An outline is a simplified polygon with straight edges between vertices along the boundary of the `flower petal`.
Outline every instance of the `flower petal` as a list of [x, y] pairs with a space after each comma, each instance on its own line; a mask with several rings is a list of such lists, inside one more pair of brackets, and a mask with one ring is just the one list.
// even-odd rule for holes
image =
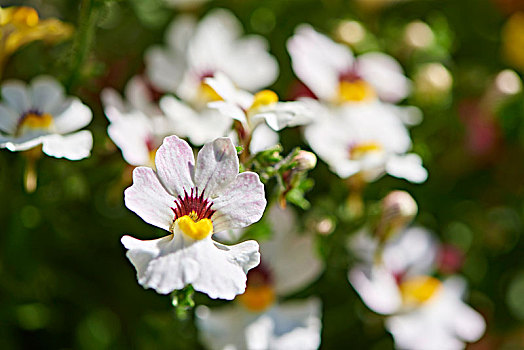
[[133, 185], [125, 190], [124, 195], [124, 199], [126, 207], [134, 212], [138, 215], [146, 222], [163, 229], [168, 230], [173, 221], [174, 214], [171, 208], [174, 206], [174, 199], [161, 184], [157, 176], [152, 169], [145, 167], [136, 167], [133, 172]]
[[400, 308], [402, 304], [401, 295], [393, 275], [381, 267], [373, 267], [370, 269], [364, 266], [357, 265], [349, 271], [348, 277], [351, 284], [355, 289], [367, 307], [380, 314], [391, 314], [397, 312]]
[[279, 131], [286, 127], [293, 127], [306, 124], [312, 121], [313, 117], [312, 111], [308, 108], [306, 104], [300, 101], [294, 102], [280, 102], [272, 106], [264, 107], [260, 108], [257, 114], [252, 116], [253, 119], [261, 118], [265, 119], [267, 124], [275, 131]]
[[253, 154], [263, 151], [278, 144], [279, 140], [279, 134], [264, 123], [258, 125], [252, 133], [251, 137], [251, 141], [249, 147], [250, 152]]
[[111, 88], [104, 88], [101, 93], [100, 97], [104, 107], [104, 112], [107, 118], [111, 122], [115, 121], [120, 118], [125, 111], [126, 113], [127, 109], [122, 98], [119, 93], [115, 90]]
[[0, 104], [0, 130], [9, 134], [15, 134], [16, 130], [20, 116], [16, 112], [10, 108], [4, 105]]
[[[150, 162], [150, 155], [147, 143], [148, 138], [152, 133], [151, 121], [145, 116], [139, 112], [135, 112], [113, 120], [108, 127], [108, 134], [115, 144], [121, 149], [123, 158], [130, 164], [135, 166], [148, 165]], [[116, 112], [115, 108], [112, 112]]]
[[92, 113], [89, 107], [81, 102], [77, 97], [67, 98], [66, 102], [55, 108], [50, 112], [54, 117], [54, 126], [57, 133], [64, 134], [79, 130], [89, 124], [92, 119]]
[[273, 84], [278, 76], [279, 70], [278, 64], [275, 58], [268, 53], [268, 43], [263, 37], [252, 35], [244, 37], [233, 44], [231, 50], [232, 54], [229, 56], [222, 69], [239, 87], [251, 91], [255, 91], [269, 85]]
[[164, 49], [160, 47], [154, 47], [147, 50], [145, 55], [146, 67], [146, 72], [148, 77], [155, 87], [163, 91], [170, 92], [175, 92], [177, 89], [182, 78], [184, 70], [186, 69], [186, 63], [184, 59], [170, 51]]
[[410, 91], [411, 87], [410, 81], [404, 76], [402, 68], [398, 62], [392, 57], [382, 53], [376, 52], [371, 52], [359, 56], [356, 63], [358, 71], [366, 81], [373, 85], [378, 95], [383, 101], [395, 103], [407, 97]]
[[27, 111], [31, 108], [31, 101], [28, 94], [26, 85], [20, 81], [7, 81], [2, 84], [2, 97], [6, 104], [10, 107], [17, 113], [21, 115]]
[[54, 78], [47, 76], [40, 76], [32, 80], [30, 90], [33, 107], [44, 113], [50, 113], [63, 101], [64, 95], [64, 89], [61, 84], [57, 82]]
[[386, 164], [386, 172], [391, 175], [399, 178], [403, 178], [411, 182], [416, 183], [420, 183], [424, 182], [427, 178], [428, 174], [427, 170], [422, 166], [422, 159], [417, 154], [411, 153], [412, 154], [401, 155], [403, 156], [397, 155], [391, 156], [388, 160]]
[[281, 209], [278, 205], [274, 205], [270, 208], [268, 217], [272, 228], [273, 234], [272, 239], [261, 244], [261, 252], [264, 263], [270, 267], [274, 280], [274, 286], [277, 294], [283, 296], [298, 291], [312, 282], [322, 273], [324, 267], [322, 262], [316, 254], [313, 236], [305, 234], [298, 234], [296, 231], [297, 224], [295, 214], [291, 209]]
[[[206, 239], [202, 244], [206, 249], [195, 258], [202, 267], [198, 279], [193, 282], [193, 287], [198, 291], [205, 293], [210, 297], [214, 299], [218, 298], [232, 300], [235, 296], [244, 292], [246, 287], [246, 274], [248, 270], [258, 265], [260, 260], [259, 247], [255, 241], [247, 241], [236, 245], [230, 246], [221, 245], [214, 242], [213, 246], [207, 246]], [[201, 242], [200, 240], [195, 245]]]
[[58, 158], [66, 158], [70, 160], [80, 160], [89, 157], [93, 144], [93, 138], [91, 132], [86, 130], [84, 130], [79, 132], [64, 136], [57, 134], [53, 134], [42, 138], [42, 149], [45, 154]]
[[228, 103], [231, 103], [238, 106], [243, 109], [246, 110], [251, 106], [254, 100], [254, 96], [248, 92], [237, 88], [233, 82], [228, 76], [221, 72], [216, 72], [212, 78], [206, 78], [205, 83], [211, 87], [222, 99]]
[[272, 332], [271, 349], [278, 350], [298, 349], [309, 350], [316, 350], [320, 346], [322, 325], [321, 320], [321, 303], [319, 299], [313, 297], [305, 300], [295, 300], [282, 303], [278, 305], [269, 312], [274, 320], [275, 327]]
[[236, 149], [230, 138], [219, 138], [214, 141], [206, 144], [199, 152], [197, 158], [194, 181], [196, 187], [201, 191], [205, 191], [207, 197], [214, 198], [224, 192], [224, 188], [234, 181], [239, 171], [239, 162]]
[[190, 242], [186, 242], [181, 234], [175, 232], [174, 236], [169, 236], [152, 241], [140, 241], [127, 236], [122, 238], [122, 242], [130, 251], [126, 254], [137, 270], [137, 276], [140, 284], [146, 288], [152, 288], [161, 294], [167, 294], [176, 289], [181, 289], [188, 284], [192, 284], [195, 290], [208, 294], [212, 298], [232, 299], [237, 295], [244, 292], [246, 284], [246, 272], [259, 256], [257, 243], [253, 241], [246, 242], [232, 247], [223, 246], [217, 247], [210, 238]]
[[27, 150], [36, 146], [42, 143], [45, 136], [45, 134], [40, 131], [32, 132], [26, 133], [19, 137], [14, 137], [4, 136], [0, 135], [0, 148], [6, 148], [11, 151], [22, 151]]
[[186, 141], [182, 140], [176, 136], [169, 136], [164, 139], [163, 143], [159, 148], [156, 154], [155, 161], [158, 177], [163, 186], [167, 189], [170, 194], [176, 197], [184, 194], [184, 190], [188, 191], [194, 187], [192, 179], [194, 168], [194, 158], [192, 150]]
[[213, 204], [212, 209], [216, 211], [212, 217], [214, 232], [218, 232], [229, 229], [245, 227], [259, 220], [262, 216], [266, 205], [266, 201], [264, 193], [264, 187], [259, 178], [258, 174], [251, 172], [243, 172], [237, 176], [235, 181], [226, 189], [225, 188], [222, 195], [213, 200]]
[[288, 50], [292, 59], [292, 65], [295, 73], [307, 86], [315, 95], [324, 100], [332, 100], [337, 96], [338, 90], [339, 78], [341, 74], [351, 68], [353, 63], [353, 55], [349, 48], [334, 42], [327, 37], [317, 32], [309, 25], [303, 24], [296, 28], [294, 36], [288, 40], [287, 45]]

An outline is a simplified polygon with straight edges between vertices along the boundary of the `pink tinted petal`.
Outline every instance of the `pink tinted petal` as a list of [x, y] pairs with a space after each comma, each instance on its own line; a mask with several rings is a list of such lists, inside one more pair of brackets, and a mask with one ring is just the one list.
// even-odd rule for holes
[[219, 138], [214, 141], [206, 144], [198, 153], [194, 182], [199, 191], [205, 191], [206, 196], [213, 198], [222, 193], [227, 186], [234, 181], [239, 170], [239, 163], [236, 149], [230, 138]]
[[186, 141], [182, 140], [176, 136], [165, 137], [163, 143], [157, 151], [155, 161], [158, 177], [168, 192], [174, 196], [182, 195], [184, 190], [189, 191], [193, 186], [192, 176], [194, 169], [194, 158], [192, 150]]
[[250, 172], [245, 172], [238, 175], [236, 179], [228, 188], [223, 191], [223, 195], [213, 200], [213, 204], [212, 209], [216, 211], [212, 217], [214, 232], [218, 232], [229, 229], [245, 227], [259, 220], [262, 216], [266, 205], [266, 201], [264, 193], [264, 187], [256, 173]]
[[124, 195], [125, 205], [148, 223], [168, 231], [174, 217], [173, 212], [171, 208], [174, 204], [174, 198], [168, 194], [166, 190], [162, 185], [152, 169], [145, 167], [138, 167], [133, 172], [133, 185], [125, 190]]
[[349, 48], [334, 42], [329, 38], [315, 31], [311, 26], [303, 24], [298, 27], [295, 31], [295, 35], [287, 41], [287, 47], [292, 59], [292, 66], [295, 73], [307, 86], [317, 96], [321, 99], [326, 100], [332, 99], [336, 96], [337, 92], [340, 74], [352, 67], [353, 61], [353, 55]]

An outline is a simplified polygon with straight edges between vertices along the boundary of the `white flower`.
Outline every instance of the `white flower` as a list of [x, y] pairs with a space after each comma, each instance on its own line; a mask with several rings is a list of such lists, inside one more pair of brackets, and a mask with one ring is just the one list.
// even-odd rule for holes
[[237, 306], [228, 306], [217, 309], [211, 309], [200, 305], [197, 309], [197, 325], [201, 332], [201, 337], [205, 345], [211, 350], [315, 350], [320, 346], [321, 320], [321, 305], [319, 300], [315, 298], [310, 298], [302, 301], [295, 300], [274, 306], [264, 313], [254, 313]]
[[63, 157], [72, 160], [77, 160], [89, 157], [93, 142], [91, 132], [86, 130], [74, 132], [88, 125], [92, 118], [91, 110], [77, 98], [64, 96], [64, 89], [55, 79], [45, 76], [41, 76], [34, 79], [29, 86], [20, 81], [7, 81], [2, 84], [2, 102], [0, 106], [0, 148], [6, 148], [12, 151], [21, 151], [29, 149], [41, 144], [43, 152], [51, 156], [59, 158]]
[[389, 107], [378, 101], [369, 103], [361, 104], [349, 104], [328, 107], [317, 105], [315, 112], [318, 117], [315, 123], [307, 126], [305, 130], [305, 137], [314, 152], [324, 160], [337, 175], [343, 178], [359, 174], [368, 182], [373, 181], [385, 173], [417, 183], [425, 181], [427, 177], [427, 172], [422, 165], [421, 157], [412, 153], [407, 153], [411, 147], [411, 141], [407, 129]]
[[218, 71], [223, 72], [232, 79], [237, 86], [251, 91], [259, 89], [272, 83], [276, 79], [278, 72], [278, 66], [275, 58], [267, 52], [267, 43], [264, 38], [254, 35], [242, 36], [242, 25], [229, 11], [222, 9], [217, 9], [210, 12], [197, 24], [193, 17], [181, 16], [174, 21], [169, 28], [166, 37], [168, 48], [155, 47], [146, 52], [147, 73], [153, 83], [162, 90], [175, 93], [183, 100], [193, 105], [203, 102], [208, 102], [209, 98], [213, 98], [213, 94], [202, 82], [207, 77], [211, 77]]
[[377, 52], [367, 53], [354, 58], [353, 54], [347, 46], [335, 43], [329, 38], [317, 32], [309, 25], [303, 24], [296, 28], [294, 36], [287, 43], [288, 50], [292, 59], [292, 65], [295, 73], [320, 100], [332, 103], [363, 101], [371, 100], [377, 97], [386, 102], [397, 102], [405, 98], [410, 93], [410, 82], [404, 75], [401, 67], [397, 61], [388, 55]]
[[153, 97], [142, 77], [135, 76], [127, 84], [125, 90], [125, 100], [114, 90], [110, 88], [105, 88], [100, 95], [104, 106], [104, 112], [110, 123], [108, 127], [108, 134], [116, 145], [121, 149], [123, 157], [129, 164], [136, 166], [154, 164], [154, 156], [164, 137], [173, 134], [178, 134], [178, 126], [165, 116], [153, 101]]
[[128, 249], [127, 256], [136, 268], [139, 283], [146, 288], [154, 288], [158, 293], [166, 294], [190, 284], [198, 291], [208, 294], [212, 298], [232, 299], [245, 290], [246, 276], [247, 271], [259, 264], [258, 244], [253, 240], [232, 246], [223, 245], [210, 239], [213, 233], [246, 226], [260, 219], [265, 208], [264, 188], [257, 174], [250, 172], [239, 173], [239, 163], [235, 148], [230, 139], [221, 138], [205, 145], [198, 154], [196, 163], [191, 149], [187, 143], [175, 136], [166, 138], [156, 154], [156, 172], [146, 167], [137, 167], [133, 173], [133, 185], [125, 191], [125, 203], [128, 208], [138, 214], [144, 221], [170, 232], [169, 236], [149, 241], [143, 241], [127, 236], [122, 237], [122, 244]]
[[437, 244], [435, 238], [427, 231], [421, 228], [410, 228], [394, 240], [385, 244], [381, 256], [377, 256], [378, 241], [370, 238], [364, 230], [351, 239], [349, 248], [363, 261], [349, 271], [349, 280], [366, 305], [373, 311], [387, 316], [385, 323], [388, 330], [394, 337], [396, 347], [404, 349], [463, 349], [465, 341], [477, 341], [485, 331], [485, 323], [483, 317], [462, 301], [465, 288], [465, 281], [458, 276], [451, 277], [442, 282], [431, 276], [437, 252]]
[[321, 320], [320, 301], [315, 298], [299, 301], [278, 302], [278, 298], [291, 294], [303, 288], [317, 278], [324, 269], [323, 264], [314, 251], [314, 237], [297, 233], [295, 214], [289, 209], [284, 210], [274, 205], [269, 211], [268, 219], [273, 232], [272, 239], [261, 244], [262, 263], [248, 273], [248, 285], [245, 293], [237, 297], [238, 303], [217, 309], [200, 308], [197, 312], [197, 322], [206, 345], [211, 349], [317, 349], [320, 343]]
[[462, 278], [455, 276], [446, 279], [432, 297], [422, 306], [411, 311], [386, 318], [386, 327], [393, 336], [397, 348], [417, 350], [465, 349], [465, 342], [476, 342], [484, 333], [486, 325], [482, 316], [462, 301], [463, 295], [466, 288], [466, 281]]

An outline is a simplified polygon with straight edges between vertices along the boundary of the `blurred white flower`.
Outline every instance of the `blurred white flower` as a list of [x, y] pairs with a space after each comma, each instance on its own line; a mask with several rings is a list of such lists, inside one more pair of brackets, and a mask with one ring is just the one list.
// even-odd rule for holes
[[386, 327], [393, 336], [396, 347], [404, 349], [463, 349], [465, 342], [478, 340], [485, 331], [485, 322], [483, 317], [462, 301], [466, 283], [462, 278], [455, 276], [448, 278], [443, 282], [429, 275], [433, 272], [438, 247], [436, 239], [425, 229], [415, 227], [408, 229], [380, 249], [378, 240], [370, 237], [365, 229], [350, 239], [350, 249], [362, 261], [349, 271], [349, 280], [366, 305], [373, 311], [387, 316], [385, 322]]
[[202, 341], [210, 350], [315, 350], [320, 346], [321, 320], [321, 305], [319, 300], [314, 298], [303, 300], [295, 300], [276, 305], [264, 313], [254, 313], [238, 306], [210, 309], [205, 306], [198, 306], [197, 311], [197, 325], [201, 332]]
[[125, 90], [125, 101], [114, 89], [105, 88], [101, 94], [105, 114], [109, 121], [108, 134], [116, 145], [121, 149], [123, 157], [129, 164], [136, 166], [146, 165], [144, 166], [154, 165], [154, 156], [164, 137], [173, 134], [178, 134], [177, 125], [164, 116], [157, 105], [153, 100], [152, 94], [143, 78], [135, 76], [127, 84]]
[[89, 124], [92, 118], [91, 110], [76, 97], [65, 96], [63, 87], [52, 77], [41, 76], [32, 80], [31, 84], [27, 85], [20, 81], [7, 81], [2, 84], [2, 102], [0, 106], [0, 148], [6, 148], [12, 151], [22, 151], [32, 148], [41, 144], [43, 152], [48, 155], [59, 158], [66, 158], [72, 160], [78, 160], [89, 157], [93, 141], [91, 132], [86, 130], [75, 132]]
[[214, 76], [216, 72], [224, 72], [238, 87], [252, 91], [257, 90], [273, 83], [278, 74], [277, 60], [267, 52], [267, 43], [264, 38], [256, 35], [242, 36], [242, 25], [229, 11], [222, 9], [216, 9], [208, 13], [198, 24], [191, 16], [181, 16], [174, 21], [169, 28], [166, 37], [168, 48], [154, 47], [146, 53], [147, 72], [153, 84], [164, 91], [173, 92], [182, 99], [193, 104], [200, 102], [206, 103], [214, 97], [213, 92], [202, 83], [205, 78]]
[[257, 174], [250, 172], [239, 173], [239, 163], [235, 148], [230, 139], [220, 138], [206, 145], [201, 149], [195, 162], [192, 150], [186, 142], [175, 136], [166, 137], [156, 154], [156, 172], [146, 167], [137, 167], [133, 173], [133, 185], [125, 191], [125, 205], [145, 221], [170, 232], [168, 236], [155, 240], [143, 241], [127, 236], [122, 237], [122, 244], [128, 249], [127, 256], [136, 269], [139, 283], [146, 288], [154, 288], [158, 293], [166, 294], [190, 284], [198, 291], [208, 294], [212, 298], [232, 299], [245, 290], [246, 276], [247, 271], [259, 264], [258, 244], [253, 240], [230, 246], [223, 245], [210, 239], [213, 233], [235, 228], [241, 228], [259, 220], [266, 206], [263, 186]]
[[236, 298], [237, 303], [226, 307], [210, 309], [202, 306], [197, 311], [197, 324], [200, 329], [204, 343], [211, 349], [317, 349], [320, 344], [321, 320], [321, 309], [320, 302], [317, 298], [280, 302], [277, 298], [286, 296], [303, 288], [319, 277], [324, 268], [322, 261], [318, 258], [314, 250], [314, 236], [296, 233], [296, 216], [291, 210], [273, 206], [269, 211], [268, 217], [273, 233], [272, 239], [259, 245], [263, 263], [249, 272], [246, 292]]
[[314, 152], [324, 160], [337, 175], [343, 178], [358, 174], [368, 182], [374, 181], [385, 173], [417, 183], [425, 181], [427, 177], [427, 171], [422, 165], [422, 160], [417, 154], [407, 153], [411, 147], [411, 141], [407, 130], [398, 117], [394, 114], [389, 106], [385, 105], [379, 101], [362, 104], [349, 104], [329, 107], [316, 105], [314, 113], [317, 117], [315, 123], [308, 125], [305, 129], [305, 137]]
[[363, 101], [370, 101], [377, 97], [386, 102], [394, 103], [404, 99], [410, 92], [410, 83], [403, 73], [402, 67], [394, 58], [379, 52], [372, 52], [360, 55], [356, 59], [349, 47], [336, 43], [326, 36], [317, 32], [310, 26], [305, 23], [296, 28], [294, 36], [289, 39], [287, 47], [291, 57], [293, 69], [299, 79], [306, 84], [319, 100], [331, 103], [337, 103]]

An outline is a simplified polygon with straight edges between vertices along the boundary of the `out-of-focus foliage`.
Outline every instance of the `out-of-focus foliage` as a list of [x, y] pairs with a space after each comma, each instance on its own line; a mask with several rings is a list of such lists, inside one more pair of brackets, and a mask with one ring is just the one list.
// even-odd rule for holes
[[[24, 192], [23, 177], [26, 160], [23, 154], [0, 150], [0, 348], [148, 349], [153, 348], [196, 349], [200, 347], [191, 310], [185, 318], [178, 318], [172, 300], [137, 286], [136, 278], [119, 240], [124, 233], [140, 234], [142, 238], [160, 238], [164, 233], [145, 223], [123, 205], [123, 189], [130, 185], [130, 169], [106, 134], [107, 122], [98, 96], [106, 85], [121, 91], [131, 76], [144, 71], [143, 53], [150, 45], [163, 43], [166, 26], [173, 17], [185, 11], [201, 16], [216, 6], [229, 9], [241, 20], [247, 33], [261, 34], [269, 40], [271, 53], [278, 59], [281, 74], [272, 88], [283, 98], [293, 98], [298, 87], [285, 45], [298, 23], [310, 23], [317, 29], [347, 43], [357, 53], [379, 49], [397, 58], [413, 83], [414, 92], [405, 103], [422, 108], [424, 120], [410, 129], [415, 150], [423, 159], [430, 176], [421, 186], [387, 176], [366, 187], [362, 196], [368, 212], [358, 219], [348, 214], [348, 187], [320, 161], [307, 180], [297, 179], [285, 196], [299, 208], [301, 231], [318, 233], [317, 244], [327, 268], [319, 280], [296, 296], [318, 295], [323, 303], [322, 349], [358, 348], [391, 349], [392, 337], [384, 331], [380, 317], [366, 308], [347, 281], [348, 254], [345, 247], [347, 236], [371, 216], [377, 202], [393, 189], [408, 190], [418, 202], [419, 212], [415, 222], [437, 233], [443, 242], [456, 248], [465, 256], [461, 272], [469, 282], [469, 303], [485, 317], [488, 329], [483, 339], [470, 347], [511, 349], [524, 347], [524, 260], [521, 255], [524, 249], [524, 104], [521, 90], [513, 88], [524, 71], [522, 14], [517, 2], [498, 0], [329, 1], [297, 0], [290, 1], [218, 0], [172, 9], [159, 0], [81, 0], [0, 1], [0, 6], [21, 5], [36, 7], [41, 18], [55, 17], [76, 27], [71, 39], [50, 45], [38, 40], [27, 44], [11, 55], [4, 66], [3, 79], [17, 78], [27, 81], [41, 73], [54, 76], [93, 109], [94, 119], [88, 128], [95, 134], [92, 156], [80, 162], [44, 157], [37, 161], [38, 189], [32, 194]], [[297, 144], [307, 149], [297, 128], [281, 131], [282, 149], [275, 162], [292, 153]], [[268, 235], [264, 222], [249, 229], [245, 236], [257, 238]], [[282, 196], [282, 184], [269, 179], [267, 196]], [[195, 302], [212, 306], [224, 303], [196, 293]], [[505, 69], [516, 69], [516, 75], [500, 77]], [[92, 11], [88, 16], [82, 10], [86, 5]], [[267, 162], [271, 154], [254, 161]]]

